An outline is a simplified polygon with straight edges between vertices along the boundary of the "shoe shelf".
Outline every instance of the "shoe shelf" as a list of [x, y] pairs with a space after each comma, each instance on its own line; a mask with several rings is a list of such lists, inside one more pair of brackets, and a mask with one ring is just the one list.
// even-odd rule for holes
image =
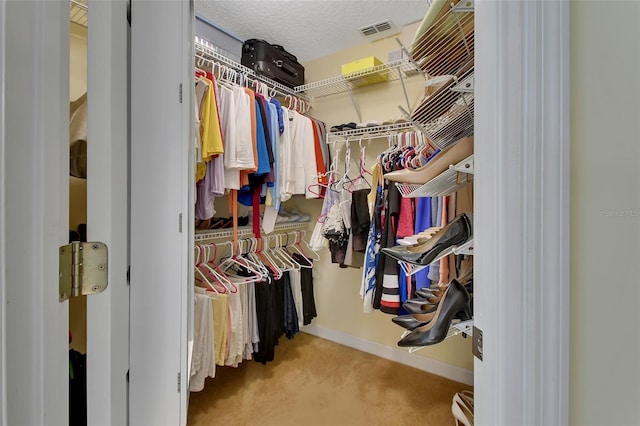
[[430, 25], [428, 29], [415, 40], [410, 49], [410, 53], [422, 71], [429, 76], [455, 75], [465, 63], [474, 58], [475, 43], [474, 30], [474, 0], [461, 0], [452, 6], [445, 5], [446, 10], [439, 13], [439, 17]]
[[308, 97], [315, 98], [321, 98], [341, 93], [350, 92], [355, 89], [374, 84], [390, 82], [409, 78], [420, 75], [424, 77], [422, 73], [410, 59], [403, 59], [391, 62], [348, 74], [347, 76], [340, 75], [299, 86], [294, 89], [298, 93], [304, 92]]
[[[473, 320], [462, 321], [454, 320], [448, 330], [446, 338], [449, 338], [461, 334], [465, 336], [472, 336], [473, 330]], [[413, 353], [419, 351], [427, 346], [417, 346], [415, 347], [409, 347], [408, 352]], [[401, 335], [401, 339], [405, 337], [411, 333], [411, 331], [407, 330]]]
[[407, 120], [411, 122], [427, 136], [435, 147], [442, 149], [463, 137], [473, 134], [474, 128], [474, 79], [473, 66], [462, 73], [459, 77], [452, 77], [431, 95], [423, 99], [418, 107], [410, 114], [399, 106], [400, 110]]
[[70, 0], [70, 20], [75, 23], [84, 27], [88, 27], [88, 18], [87, 13], [88, 9], [87, 4], [87, 0]]
[[329, 144], [340, 141], [346, 141], [360, 139], [371, 139], [387, 137], [398, 132], [416, 130], [413, 124], [409, 122], [402, 122], [392, 124], [359, 128], [336, 132], [331, 132], [327, 133], [326, 142]]
[[[233, 237], [233, 228], [226, 228], [218, 230], [213, 230], [197, 231], [194, 238], [195, 242], [211, 240], [214, 239], [229, 238]], [[310, 221], [301, 221], [299, 222], [291, 222], [277, 223], [274, 228], [274, 232], [292, 230], [298, 230], [302, 229], [307, 230], [309, 227]], [[238, 236], [253, 235], [253, 229], [251, 225], [238, 227]]]
[[450, 165], [449, 169], [434, 178], [430, 181], [424, 184], [411, 184], [396, 182], [396, 185], [402, 196], [406, 198], [427, 197], [437, 197], [449, 195], [473, 180], [474, 168], [474, 156], [472, 155], [464, 160], [454, 165]]
[[450, 247], [442, 252], [428, 265], [415, 265], [407, 262], [399, 261], [398, 262], [400, 266], [408, 277], [422, 270], [428, 266], [440, 261], [442, 259], [452, 254], [459, 255], [474, 255], [473, 249], [474, 247], [473, 238], [463, 244], [459, 246], [454, 246]]

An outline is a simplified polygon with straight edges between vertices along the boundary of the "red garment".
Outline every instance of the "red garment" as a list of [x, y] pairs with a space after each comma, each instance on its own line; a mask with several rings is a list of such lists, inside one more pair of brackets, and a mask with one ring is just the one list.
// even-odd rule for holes
[[414, 229], [415, 211], [413, 202], [413, 198], [406, 198], [402, 197], [400, 203], [400, 210], [398, 222], [398, 226], [396, 236], [398, 239], [414, 235], [415, 233]]

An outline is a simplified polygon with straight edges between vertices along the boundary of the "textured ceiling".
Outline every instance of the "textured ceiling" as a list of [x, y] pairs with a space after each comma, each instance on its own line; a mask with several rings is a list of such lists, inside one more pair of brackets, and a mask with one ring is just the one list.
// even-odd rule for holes
[[341, 0], [257, 0], [196, 0], [195, 6], [196, 13], [241, 39], [259, 38], [274, 44], [279, 44], [296, 56], [300, 62], [311, 60], [364, 43], [371, 39], [361, 35], [358, 29], [389, 18], [397, 30], [385, 32], [389, 35], [401, 31], [403, 26], [421, 20], [428, 9], [428, 0]]

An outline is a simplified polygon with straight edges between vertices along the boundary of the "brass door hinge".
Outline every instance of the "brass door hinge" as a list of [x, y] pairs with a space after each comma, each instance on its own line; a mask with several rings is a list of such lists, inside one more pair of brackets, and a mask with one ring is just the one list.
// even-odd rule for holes
[[71, 244], [60, 247], [59, 252], [59, 301], [61, 302], [70, 298], [85, 295], [99, 293], [105, 290], [108, 284], [108, 250], [106, 244], [99, 242], [72, 242]]

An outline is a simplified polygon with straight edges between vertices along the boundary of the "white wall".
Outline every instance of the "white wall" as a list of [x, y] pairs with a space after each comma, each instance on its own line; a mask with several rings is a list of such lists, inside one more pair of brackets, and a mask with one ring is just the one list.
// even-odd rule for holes
[[640, 177], [638, 164], [640, 160], [640, 49], [637, 44], [640, 39], [640, 3], [624, 1], [576, 1], [571, 3], [571, 163], [571, 318], [570, 423], [574, 425], [637, 425], [640, 420], [640, 338], [638, 315], [640, 288], [637, 267], [640, 257]]

